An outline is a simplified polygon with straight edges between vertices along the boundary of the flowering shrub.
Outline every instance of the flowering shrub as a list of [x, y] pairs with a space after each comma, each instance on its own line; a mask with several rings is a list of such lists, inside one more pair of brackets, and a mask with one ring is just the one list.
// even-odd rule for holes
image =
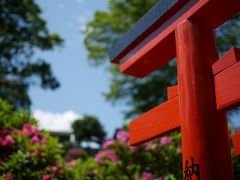
[[100, 164], [104, 164], [105, 159], [106, 160], [109, 160], [113, 163], [111, 164], [115, 164], [117, 160], [117, 154], [116, 156], [115, 152], [108, 150], [102, 150], [104, 151], [100, 151], [95, 157], [96, 162]]
[[[139, 146], [135, 147], [129, 146], [129, 134], [126, 130], [121, 130], [116, 133], [116, 139], [108, 138], [102, 145], [102, 149], [96, 154], [95, 158], [89, 158], [85, 161], [79, 161], [76, 167], [77, 176], [81, 180], [89, 180], [93, 179], [100, 180], [110, 180], [114, 179], [125, 180], [131, 179], [136, 180], [171, 180], [182, 179], [182, 163], [180, 139], [180, 133], [175, 133], [170, 136], [165, 136], [159, 139], [156, 139]], [[240, 175], [239, 168], [240, 163], [239, 158], [233, 155], [233, 158], [235, 178], [238, 179]]]
[[0, 168], [0, 179], [12, 180], [13, 179], [21, 180], [22, 179], [32, 179], [36, 180], [40, 179], [44, 180], [59, 179], [73, 179], [73, 172], [72, 165], [65, 163], [61, 157], [62, 150], [58, 143], [56, 139], [50, 136], [47, 132], [41, 131], [38, 129], [36, 121], [32, 118], [30, 114], [26, 112], [12, 112], [11, 107], [4, 102], [0, 100]]
[[114, 179], [125, 180], [129, 179], [142, 180], [150, 180], [157, 179], [161, 180], [174, 179], [182, 179], [181, 154], [181, 149], [179, 148], [180, 140], [180, 134], [174, 134], [170, 137], [163, 137], [163, 138], [154, 140], [137, 147], [133, 147], [129, 146], [129, 133], [125, 130], [119, 130], [116, 134], [116, 139], [107, 139], [102, 145], [102, 149], [95, 156], [95, 158], [90, 158], [86, 161], [80, 161], [76, 169], [79, 179], [110, 179], [108, 180]]

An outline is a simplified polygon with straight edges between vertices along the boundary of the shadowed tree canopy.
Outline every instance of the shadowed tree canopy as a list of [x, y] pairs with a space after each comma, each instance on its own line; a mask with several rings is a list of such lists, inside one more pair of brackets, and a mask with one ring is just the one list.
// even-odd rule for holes
[[73, 122], [72, 126], [73, 132], [76, 138], [77, 142], [81, 143], [82, 142], [94, 142], [100, 145], [103, 141], [106, 135], [105, 131], [104, 131], [103, 127], [97, 118], [93, 116], [87, 115], [86, 115], [81, 119], [79, 119]]
[[63, 40], [56, 34], [49, 32], [46, 25], [46, 21], [41, 18], [41, 10], [34, 0], [22, 0], [18, 1], [10, 0], [0, 0], [0, 22], [1, 26], [0, 31], [0, 98], [4, 99], [14, 106], [16, 109], [21, 108], [29, 108], [31, 101], [27, 91], [31, 85], [38, 85], [44, 89], [55, 89], [59, 87], [59, 83], [53, 74], [50, 66], [44, 59], [33, 58], [34, 53], [37, 50], [51, 50], [56, 46], [61, 44]]
[[[121, 74], [116, 66], [107, 61], [109, 57], [107, 53], [110, 47], [128, 30], [159, 0], [109, 0], [108, 3], [109, 7], [107, 11], [97, 11], [93, 19], [88, 22], [86, 30], [83, 32], [85, 35], [85, 45], [88, 51], [89, 62], [94, 65], [102, 65], [108, 63], [107, 67], [111, 74], [111, 79], [108, 92], [105, 92], [105, 98], [112, 103], [120, 102], [122, 101], [128, 105], [128, 111], [124, 112], [127, 118], [132, 117], [147, 111], [165, 100], [166, 96], [166, 89], [169, 85], [173, 85], [177, 83], [176, 70], [176, 64], [174, 61], [168, 64], [160, 71], [155, 72], [148, 76], [142, 79], [138, 79]], [[239, 45], [240, 29], [240, 21], [239, 23], [240, 16], [237, 16], [217, 30], [219, 50], [224, 53], [229, 47]]]

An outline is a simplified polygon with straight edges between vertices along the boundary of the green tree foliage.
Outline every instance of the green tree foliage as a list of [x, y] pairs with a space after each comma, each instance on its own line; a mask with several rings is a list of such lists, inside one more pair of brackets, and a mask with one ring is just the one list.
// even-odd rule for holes
[[[114, 103], [118, 102], [122, 100], [129, 105], [128, 111], [124, 113], [128, 117], [134, 116], [146, 111], [164, 101], [166, 97], [166, 88], [170, 85], [176, 84], [177, 80], [176, 75], [176, 64], [175, 62], [168, 64], [160, 71], [155, 72], [143, 79], [138, 79], [120, 74], [118, 68], [106, 61], [108, 59], [107, 51], [128, 29], [132, 27], [134, 23], [144, 15], [158, 0], [109, 0], [109, 9], [106, 11], [97, 11], [93, 19], [89, 21], [86, 29], [83, 33], [85, 34], [85, 45], [88, 51], [89, 61], [95, 65], [102, 65], [106, 62], [108, 63], [108, 69], [112, 75], [109, 90], [104, 94], [107, 100]], [[228, 22], [217, 30], [219, 50], [224, 53], [229, 47], [239, 45], [240, 30], [239, 15], [236, 18]]]
[[1, 10], [0, 13], [0, 23], [1, 21], [0, 35], [0, 97], [8, 101], [9, 103], [13, 104], [16, 109], [21, 108], [29, 108], [31, 101], [28, 94], [29, 85], [38, 85], [45, 89], [55, 89], [59, 87], [59, 83], [51, 71], [51, 67], [47, 62], [42, 59], [33, 58], [34, 53], [37, 50], [52, 50], [56, 45], [60, 45], [63, 41], [57, 34], [51, 33], [48, 31], [45, 20], [40, 17], [41, 10], [34, 0], [23, 0], [19, 1], [9, 0], [1, 0], [0, 5]]
[[76, 139], [79, 143], [86, 142], [94, 142], [100, 145], [104, 139], [106, 134], [103, 128], [103, 127], [97, 118], [93, 116], [87, 115], [80, 119], [79, 119], [73, 122], [72, 126], [73, 132], [76, 138]]

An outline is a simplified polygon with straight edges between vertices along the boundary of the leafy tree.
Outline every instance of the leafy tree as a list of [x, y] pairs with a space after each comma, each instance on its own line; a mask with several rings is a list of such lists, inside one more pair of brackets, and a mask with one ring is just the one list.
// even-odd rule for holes
[[100, 145], [104, 139], [106, 134], [103, 128], [103, 127], [97, 118], [93, 116], [87, 115], [80, 119], [79, 119], [73, 122], [72, 126], [73, 132], [75, 136], [77, 141], [80, 143], [85, 142], [94, 142]]
[[[106, 99], [111, 102], [114, 103], [118, 102], [122, 100], [129, 105], [129, 110], [125, 113], [126, 117], [134, 116], [146, 111], [164, 101], [166, 97], [166, 88], [170, 85], [176, 84], [177, 80], [176, 73], [176, 63], [172, 62], [166, 65], [161, 71], [157, 71], [148, 76], [143, 79], [138, 79], [120, 74], [118, 68], [106, 61], [108, 59], [107, 51], [128, 29], [132, 27], [134, 23], [148, 11], [158, 0], [109, 0], [109, 9], [106, 11], [97, 11], [93, 19], [89, 21], [86, 29], [83, 33], [85, 34], [85, 45], [88, 51], [89, 62], [94, 65], [102, 65], [106, 62], [108, 63], [108, 69], [112, 76], [108, 92], [104, 94]], [[231, 46], [239, 45], [240, 28], [240, 16], [237, 16], [217, 30], [219, 50], [224, 53]]]
[[37, 50], [51, 50], [56, 46], [61, 44], [63, 40], [56, 34], [49, 32], [46, 25], [46, 21], [41, 18], [41, 8], [32, 0], [23, 0], [19, 1], [7, 0], [1, 0], [0, 5], [1, 9], [0, 14], [0, 23], [1, 21], [0, 35], [0, 98], [4, 99], [15, 106], [15, 109], [22, 108], [29, 108], [31, 101], [27, 91], [31, 85], [38, 85], [45, 89], [55, 89], [59, 87], [59, 83], [51, 70], [51, 65], [42, 59], [33, 58], [34, 53]]

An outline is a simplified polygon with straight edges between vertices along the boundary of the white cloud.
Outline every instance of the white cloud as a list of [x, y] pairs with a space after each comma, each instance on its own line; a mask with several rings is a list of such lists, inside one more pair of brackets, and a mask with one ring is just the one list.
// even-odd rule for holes
[[40, 110], [36, 110], [33, 112], [33, 116], [38, 120], [40, 128], [43, 129], [50, 131], [56, 131], [71, 132], [71, 125], [73, 121], [83, 116], [79, 115], [72, 111], [68, 111], [61, 113], [56, 113], [48, 112]]

